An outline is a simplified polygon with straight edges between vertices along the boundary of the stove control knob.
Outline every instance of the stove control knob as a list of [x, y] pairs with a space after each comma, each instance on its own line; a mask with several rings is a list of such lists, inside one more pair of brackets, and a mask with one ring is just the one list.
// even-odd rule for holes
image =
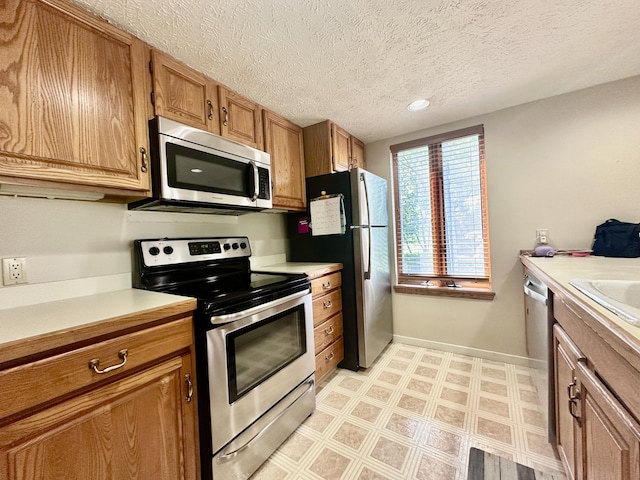
[[225, 243], [223, 247], [225, 251], [227, 251], [231, 248], [230, 244], [226, 243]]
[[149, 249], [149, 254], [153, 256], [157, 256], [160, 252], [159, 248], [154, 246]]
[[173, 247], [169, 246], [165, 246], [163, 249], [163, 252], [168, 255], [172, 254], [174, 250]]
[[236, 250], [240, 247], [239, 246], [238, 243], [233, 243], [232, 246], [233, 249]]
[[241, 242], [240, 244], [240, 248], [243, 249], [247, 248], [247, 244], [245, 242]]

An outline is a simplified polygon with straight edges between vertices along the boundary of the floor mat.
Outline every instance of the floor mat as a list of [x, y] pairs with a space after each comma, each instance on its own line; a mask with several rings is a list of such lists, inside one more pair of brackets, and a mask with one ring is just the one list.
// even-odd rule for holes
[[553, 475], [535, 470], [531, 468], [473, 447], [471, 447], [469, 457], [469, 464], [467, 480], [555, 480], [561, 478]]

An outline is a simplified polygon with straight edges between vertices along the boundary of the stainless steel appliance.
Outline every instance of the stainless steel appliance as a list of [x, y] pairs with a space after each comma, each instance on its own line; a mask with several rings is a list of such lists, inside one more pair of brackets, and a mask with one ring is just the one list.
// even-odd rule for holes
[[250, 247], [247, 237], [209, 238], [139, 240], [134, 241], [134, 287], [193, 297], [199, 299], [194, 321], [202, 479], [247, 479], [315, 408], [313, 329], [310, 283], [306, 275], [294, 275], [251, 272], [249, 263]]
[[[342, 194], [344, 202], [345, 234], [313, 236], [313, 220], [308, 212], [288, 215], [289, 252], [288, 260], [295, 261], [339, 262], [343, 264], [342, 277], [344, 337], [345, 358], [338, 366], [355, 370], [369, 367], [392, 339], [393, 332], [392, 323], [388, 228], [388, 201], [386, 180], [362, 169], [357, 168], [350, 171], [312, 177], [306, 179], [307, 198], [311, 201], [318, 197]], [[300, 227], [311, 222], [311, 231]]]
[[550, 310], [548, 288], [544, 283], [527, 270], [524, 276], [523, 291], [524, 289], [526, 343], [532, 375], [538, 395], [539, 401], [547, 424], [549, 441], [555, 444], [555, 414], [553, 385], [550, 381], [550, 367], [553, 363], [553, 342], [551, 333], [553, 322], [553, 316]]
[[152, 183], [152, 197], [129, 204], [129, 209], [138, 209], [162, 211], [227, 214], [238, 215], [272, 208], [270, 154], [213, 134], [158, 116], [150, 122]]

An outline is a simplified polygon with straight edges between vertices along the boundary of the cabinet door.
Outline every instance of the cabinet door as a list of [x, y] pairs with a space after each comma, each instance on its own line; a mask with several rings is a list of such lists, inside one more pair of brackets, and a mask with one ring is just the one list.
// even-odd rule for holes
[[221, 85], [218, 86], [220, 109], [220, 121], [221, 135], [257, 149], [262, 150], [264, 145], [262, 118], [259, 105], [243, 97]]
[[576, 367], [579, 360], [584, 360], [583, 356], [560, 326], [556, 324], [553, 329], [554, 347], [554, 377], [556, 397], [556, 433], [558, 452], [567, 472], [570, 480], [576, 479], [576, 464], [577, 458], [575, 445], [578, 426], [573, 416], [577, 407], [575, 400], [577, 390]]
[[179, 122], [220, 135], [219, 123], [217, 113], [218, 107], [216, 84], [206, 76], [190, 68], [166, 54], [153, 49], [152, 54], [152, 68], [154, 89], [153, 94], [154, 107], [156, 115], [163, 116]]
[[351, 161], [350, 162], [351, 152], [351, 136], [347, 131], [332, 123], [331, 131], [332, 139], [332, 153], [333, 167], [334, 171], [342, 171], [349, 170]]
[[610, 392], [606, 386], [590, 371], [583, 365], [579, 363], [577, 372], [579, 384], [581, 433], [579, 441], [582, 453], [583, 474], [580, 478], [587, 480], [640, 480], [640, 426]]
[[191, 355], [175, 357], [153, 367], [34, 414], [0, 429], [0, 469], [7, 480], [36, 480], [51, 479], [82, 480], [91, 479], [114, 480], [124, 479], [133, 480], [196, 480], [197, 469], [195, 433], [194, 401], [187, 401], [189, 390], [187, 375], [191, 375]]
[[351, 168], [366, 168], [365, 157], [365, 148], [364, 143], [355, 137], [351, 136], [350, 138], [351, 156]]
[[14, 182], [40, 185], [54, 183], [70, 190], [74, 185], [91, 186], [83, 189], [118, 194], [146, 195], [149, 189], [149, 176], [143, 155], [148, 149], [147, 126], [147, 93], [145, 81], [145, 46], [140, 40], [73, 5], [59, 0], [8, 0], [0, 4], [0, 71], [3, 79], [0, 86], [0, 180], [10, 178]]
[[273, 185], [273, 208], [279, 208], [290, 210], [304, 211], [306, 207], [304, 159], [303, 137], [302, 128], [268, 110], [264, 110], [265, 146], [265, 151], [271, 155], [271, 170]]

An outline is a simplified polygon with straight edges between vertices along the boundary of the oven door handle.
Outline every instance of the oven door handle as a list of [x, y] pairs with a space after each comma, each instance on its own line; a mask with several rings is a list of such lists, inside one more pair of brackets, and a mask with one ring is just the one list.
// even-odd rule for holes
[[221, 325], [233, 322], [237, 320], [254, 314], [283, 304], [302, 297], [310, 293], [310, 289], [309, 289], [263, 304], [251, 308], [237, 313], [215, 316], [210, 317], [210, 323], [214, 325]]
[[232, 452], [222, 454], [218, 459], [222, 462], [227, 462], [233, 459], [251, 446], [256, 441], [269, 430], [271, 426], [277, 422], [282, 417], [303, 397], [314, 387], [314, 380], [307, 380], [308, 386], [302, 394], [301, 394], [289, 405], [273, 419], [259, 432], [243, 445]]

